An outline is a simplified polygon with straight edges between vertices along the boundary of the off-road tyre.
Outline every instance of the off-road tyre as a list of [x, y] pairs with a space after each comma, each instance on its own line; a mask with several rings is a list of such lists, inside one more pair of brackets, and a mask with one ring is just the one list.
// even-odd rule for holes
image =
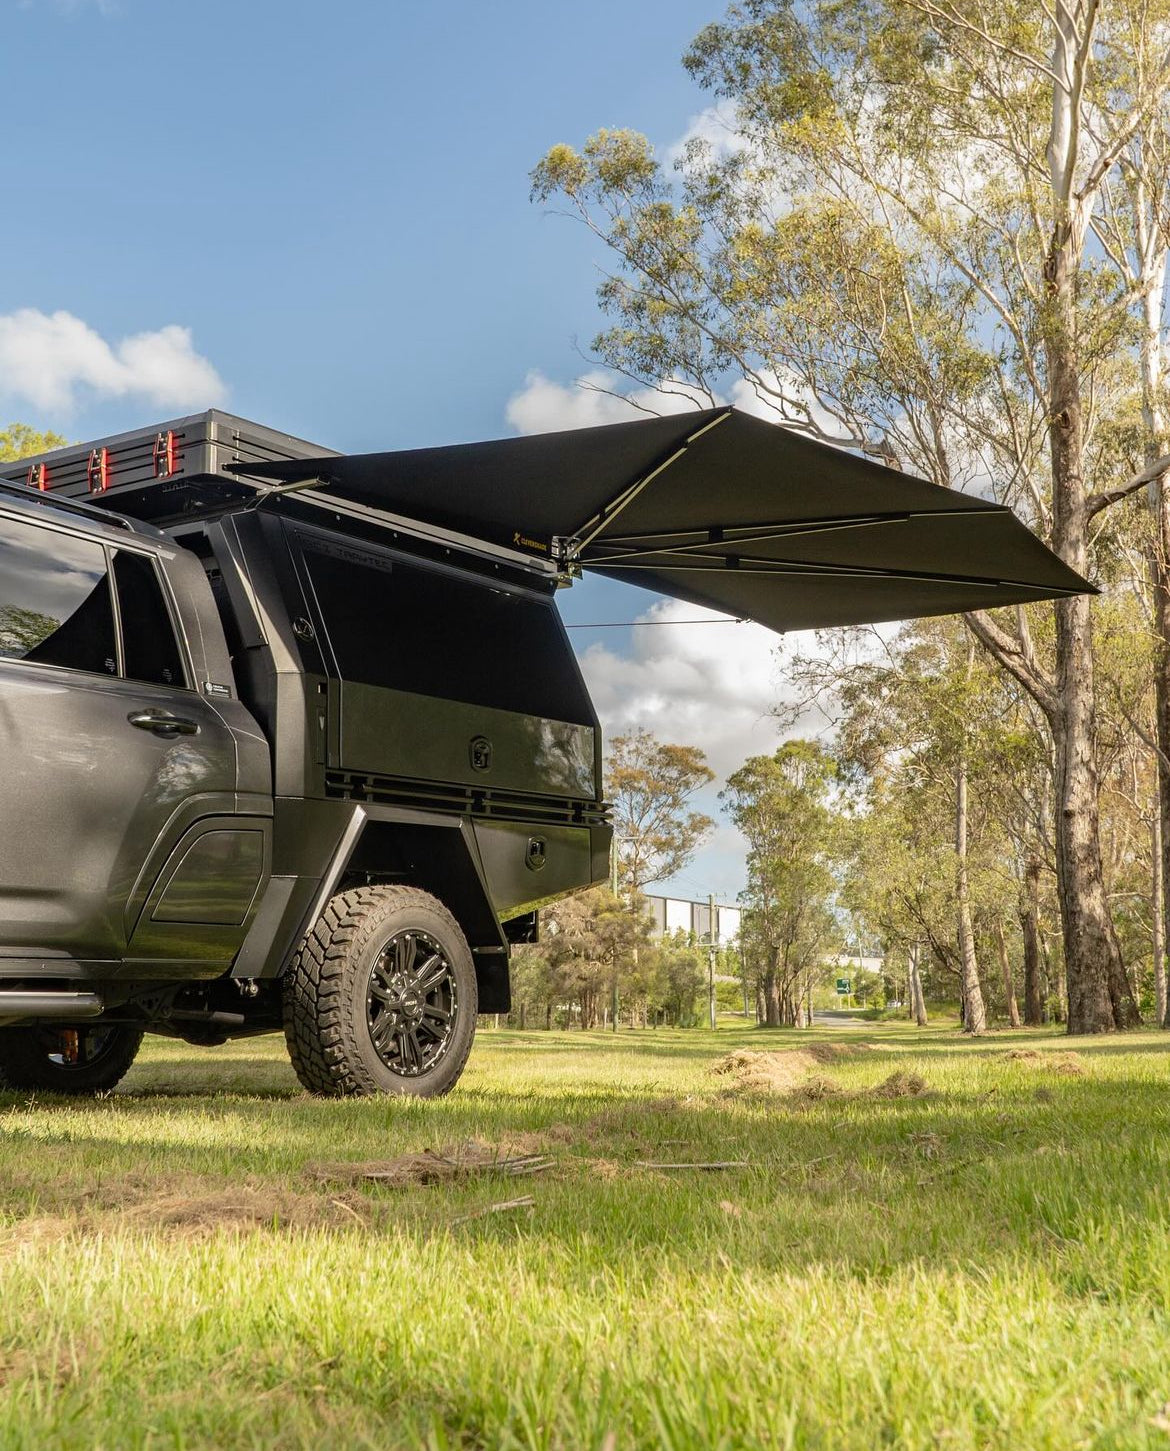
[[[143, 1030], [126, 1025], [86, 1024], [68, 1028], [33, 1026], [0, 1028], [0, 1088], [75, 1096], [94, 1096], [111, 1091], [123, 1077], [134, 1061], [143, 1037]], [[77, 1032], [78, 1062], [68, 1062], [63, 1032]]]
[[[474, 961], [465, 937], [454, 917], [436, 898], [417, 888], [393, 885], [356, 888], [333, 897], [304, 941], [283, 979], [283, 1011], [285, 1034], [292, 1065], [302, 1085], [314, 1094], [337, 1097], [392, 1094], [433, 1097], [448, 1093], [463, 1071], [473, 1042], [478, 1004]], [[429, 976], [445, 971], [428, 994], [411, 993], [408, 986], [417, 961], [416, 985], [427, 986], [421, 971], [435, 957]], [[449, 1028], [441, 1016], [450, 1007]]]

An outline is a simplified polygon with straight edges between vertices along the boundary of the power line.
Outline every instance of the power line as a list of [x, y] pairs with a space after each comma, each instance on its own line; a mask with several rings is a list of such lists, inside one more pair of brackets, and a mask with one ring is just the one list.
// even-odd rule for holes
[[565, 628], [569, 630], [576, 629], [624, 628], [638, 626], [689, 625], [740, 624], [747, 623], [746, 619], [729, 617], [724, 619], [658, 620], [642, 620], [623, 622], [566, 623]]

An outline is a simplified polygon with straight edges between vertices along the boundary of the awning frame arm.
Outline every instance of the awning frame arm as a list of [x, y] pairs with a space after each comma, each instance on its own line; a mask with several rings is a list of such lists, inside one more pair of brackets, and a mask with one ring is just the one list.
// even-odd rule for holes
[[[751, 544], [806, 535], [891, 524], [902, 524], [921, 518], [979, 515], [999, 511], [999, 506], [983, 505], [957, 509], [908, 510], [787, 521], [782, 523], [742, 525], [659, 531], [623, 536], [607, 536], [601, 547], [624, 551], [605, 556], [592, 555], [587, 563], [617, 562], [655, 555], [679, 555], [727, 545]], [[653, 545], [655, 540], [684, 539], [694, 536], [692, 541], [663, 547]]]
[[554, 551], [560, 563], [570, 565], [579, 559], [581, 553], [614, 518], [628, 507], [649, 484], [686, 453], [689, 447], [701, 437], [731, 416], [733, 409], [728, 407], [690, 434], [653, 468], [628, 486], [581, 526], [574, 536], [558, 537], [553, 540]]
[[[731, 557], [712, 557], [705, 563], [684, 563], [618, 564], [616, 568], [634, 571], [660, 572], [665, 569], [680, 573], [723, 575], [729, 573], [758, 576], [849, 578], [903, 580], [927, 584], [954, 585], [994, 589], [1004, 587], [1038, 591], [1042, 598], [1074, 597], [1082, 591], [1018, 580], [870, 567]], [[585, 568], [596, 568], [614, 572], [614, 566], [585, 560]]]

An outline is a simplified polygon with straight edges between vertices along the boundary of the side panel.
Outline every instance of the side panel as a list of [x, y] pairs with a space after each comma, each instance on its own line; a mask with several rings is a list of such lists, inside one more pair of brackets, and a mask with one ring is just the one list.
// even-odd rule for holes
[[[157, 963], [201, 969], [229, 963], [245, 932], [236, 902], [230, 925], [210, 900], [224, 884], [216, 861], [196, 853], [183, 866], [189, 914], [198, 895], [212, 913], [203, 942], [177, 919], [156, 921], [146, 950], [137, 924], [162, 872], [172, 874], [206, 818], [224, 816], [229, 830], [242, 814], [263, 837], [272, 810], [267, 748], [255, 724], [222, 681], [229, 668], [208, 584], [197, 563], [159, 538], [49, 517], [29, 519], [0, 512], [0, 757], [6, 765], [0, 784], [0, 958], [26, 959], [38, 956], [117, 962], [116, 973]], [[260, 881], [254, 879], [244, 914]]]
[[158, 705], [154, 696], [131, 682], [78, 677], [68, 672], [0, 661], [0, 757], [13, 764], [0, 785], [5, 830], [0, 834], [0, 955], [28, 956], [30, 949], [57, 948], [81, 957], [122, 957], [126, 947], [125, 909], [142, 869], [180, 810], [199, 795], [222, 793], [233, 802], [236, 776], [235, 742], [214, 713], [195, 697], [184, 700], [179, 708], [200, 721], [200, 734], [167, 739], [130, 725], [129, 716]]
[[477, 820], [474, 829], [491, 898], [498, 915], [504, 919], [533, 911], [563, 895], [590, 885], [592, 877], [591, 835], [588, 827], [539, 826], [492, 824]]
[[594, 731], [589, 727], [345, 681], [341, 686], [341, 760], [348, 770], [590, 799], [594, 794]]

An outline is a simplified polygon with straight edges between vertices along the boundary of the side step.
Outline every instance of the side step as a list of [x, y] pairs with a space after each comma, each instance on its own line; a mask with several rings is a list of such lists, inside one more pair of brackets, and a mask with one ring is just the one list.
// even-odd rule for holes
[[0, 989], [0, 1022], [10, 1019], [42, 1018], [72, 1021], [100, 1016], [106, 1006], [100, 997], [91, 993], [15, 990]]

